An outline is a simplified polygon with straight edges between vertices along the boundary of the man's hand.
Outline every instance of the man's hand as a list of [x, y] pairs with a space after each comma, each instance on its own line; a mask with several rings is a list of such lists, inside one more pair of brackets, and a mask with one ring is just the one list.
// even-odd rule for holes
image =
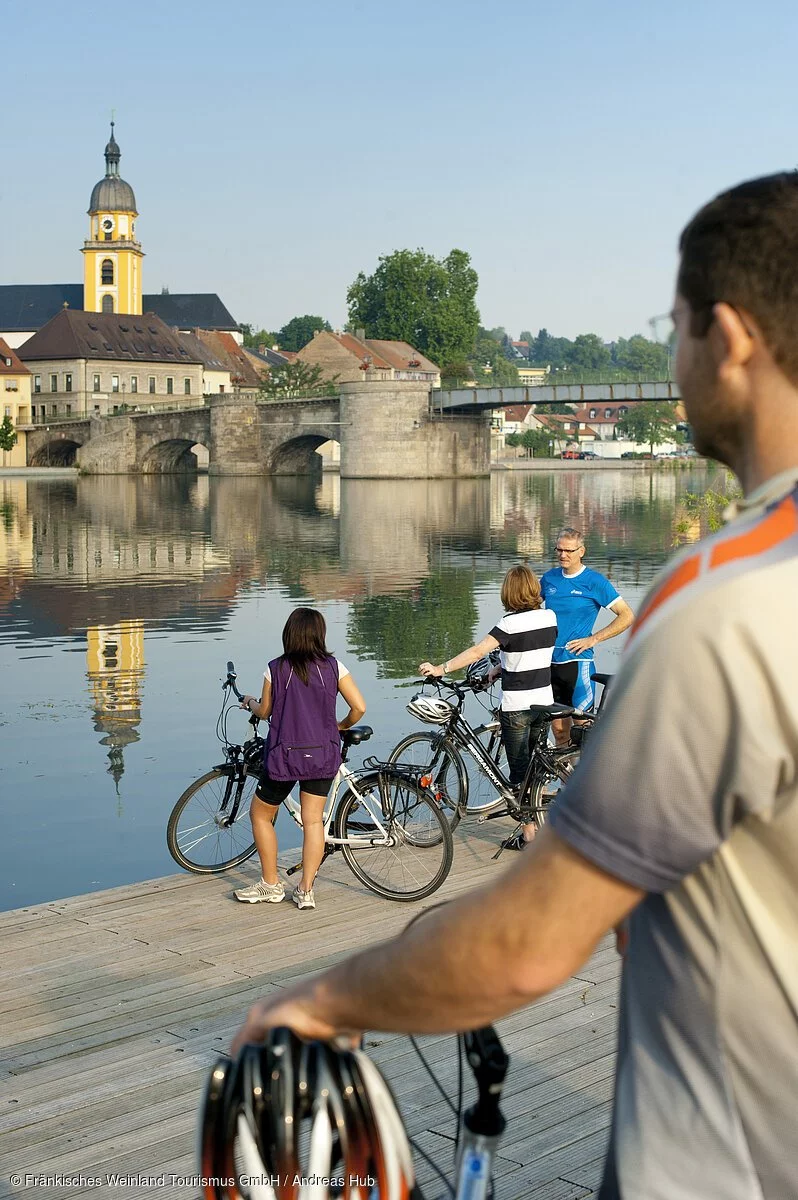
[[312, 1004], [310, 993], [312, 985], [308, 984], [292, 990], [289, 997], [282, 991], [250, 1007], [246, 1020], [233, 1039], [231, 1050], [233, 1057], [245, 1043], [259, 1043], [263, 1041], [268, 1030], [276, 1027], [287, 1026], [302, 1038], [329, 1041], [338, 1036], [344, 1035], [359, 1038], [360, 1034], [354, 1031], [338, 1029], [313, 1015], [311, 1011]]
[[574, 639], [565, 644], [565, 648], [570, 652], [578, 654], [591, 649], [598, 643], [598, 639], [593, 635], [586, 638], [580, 638]]
[[424, 676], [442, 677], [444, 673], [443, 666], [441, 665], [436, 666], [428, 662], [424, 662], [420, 664], [418, 669], [420, 674]]

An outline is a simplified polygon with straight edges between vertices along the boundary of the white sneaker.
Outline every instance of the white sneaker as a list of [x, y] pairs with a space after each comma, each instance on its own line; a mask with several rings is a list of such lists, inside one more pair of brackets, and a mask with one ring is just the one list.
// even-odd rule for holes
[[285, 888], [281, 882], [271, 886], [261, 879], [259, 882], [234, 892], [235, 898], [241, 902], [252, 903], [266, 902], [271, 903], [281, 902], [285, 896]]
[[291, 897], [298, 909], [304, 909], [306, 908], [315, 909], [315, 901], [312, 887], [309, 891], [303, 891], [299, 884], [294, 890]]

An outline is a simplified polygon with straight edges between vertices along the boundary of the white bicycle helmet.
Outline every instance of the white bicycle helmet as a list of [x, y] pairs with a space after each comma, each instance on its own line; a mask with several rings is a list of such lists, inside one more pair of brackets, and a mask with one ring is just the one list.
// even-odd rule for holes
[[414, 1173], [409, 1143], [394, 1098], [375, 1064], [361, 1051], [340, 1050], [323, 1042], [302, 1042], [287, 1028], [272, 1030], [263, 1045], [245, 1045], [234, 1062], [221, 1058], [212, 1069], [205, 1091], [200, 1122], [200, 1168], [204, 1200], [408, 1200], [414, 1188]]
[[413, 697], [406, 706], [406, 710], [412, 715], [423, 722], [442, 725], [448, 723], [454, 713], [454, 706], [447, 701], [437, 696], [430, 696], [420, 693]]

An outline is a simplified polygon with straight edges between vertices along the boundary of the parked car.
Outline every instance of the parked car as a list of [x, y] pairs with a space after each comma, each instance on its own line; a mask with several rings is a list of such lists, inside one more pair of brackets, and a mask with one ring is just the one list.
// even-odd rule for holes
[[560, 455], [561, 459], [575, 460], [580, 458], [580, 452], [576, 450], [563, 450]]
[[589, 450], [583, 450], [578, 453], [578, 458], [581, 460], [591, 460], [596, 459], [600, 456], [594, 452]]

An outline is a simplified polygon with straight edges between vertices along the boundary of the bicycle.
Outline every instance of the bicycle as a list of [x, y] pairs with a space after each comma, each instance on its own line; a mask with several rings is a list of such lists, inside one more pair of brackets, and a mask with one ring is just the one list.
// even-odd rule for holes
[[[410, 733], [390, 751], [388, 761], [421, 771], [432, 778], [435, 792], [453, 830], [464, 816], [476, 816], [478, 823], [508, 815], [520, 823], [543, 824], [549, 806], [576, 768], [588, 732], [602, 709], [611, 675], [596, 673], [592, 678], [604, 686], [600, 702], [595, 711], [579, 714], [569, 705], [532, 706], [541, 719], [525, 778], [519, 790], [507, 778], [497, 710], [492, 707], [490, 721], [472, 727], [463, 710], [466, 694], [484, 692], [489, 685], [483, 675], [473, 675], [462, 682], [428, 677], [420, 681], [422, 690], [407, 705], [408, 711], [422, 721], [442, 725], [440, 733]], [[547, 744], [550, 721], [565, 716], [577, 716], [581, 723], [573, 726], [571, 744], [561, 748]], [[438, 690], [438, 698], [430, 705], [423, 691], [429, 684]]]
[[[287, 1028], [271, 1029], [263, 1045], [245, 1044], [235, 1061], [220, 1056], [210, 1070], [200, 1110], [198, 1156], [204, 1200], [275, 1200], [279, 1197], [352, 1197], [379, 1196], [387, 1200], [425, 1200], [416, 1179], [410, 1149], [437, 1175], [451, 1200], [486, 1200], [494, 1194], [493, 1167], [507, 1122], [501, 1110], [502, 1093], [510, 1060], [493, 1025], [458, 1034], [457, 1103], [448, 1095], [412, 1034], [408, 1038], [429, 1078], [455, 1117], [452, 1174], [445, 1172], [406, 1129], [396, 1101], [382, 1073], [362, 1047], [353, 1050], [345, 1038], [330, 1043], [302, 1041]], [[476, 1102], [464, 1109], [464, 1063], [472, 1072], [477, 1094]], [[359, 1163], [356, 1175], [351, 1174], [353, 1162]], [[439, 905], [418, 914], [424, 917]]]
[[[368, 888], [386, 899], [407, 902], [423, 899], [438, 889], [447, 877], [453, 861], [452, 831], [421, 772], [368, 758], [360, 769], [353, 770], [346, 764], [350, 747], [369, 740], [374, 730], [363, 724], [342, 732], [342, 761], [324, 809], [325, 859], [339, 850], [352, 873]], [[245, 862], [256, 853], [248, 812], [262, 771], [264, 740], [258, 733], [259, 718], [249, 717], [254, 735], [240, 746], [227, 737], [227, 716], [236, 705], [230, 697], [243, 698], [236, 685], [235, 665], [229, 661], [216, 733], [224, 748], [224, 761], [192, 783], [178, 799], [167, 824], [167, 845], [172, 856], [182, 868], [197, 874], [216, 874]], [[298, 827], [302, 827], [300, 804], [293, 794], [282, 804]], [[301, 868], [301, 861], [286, 872], [290, 876]]]

